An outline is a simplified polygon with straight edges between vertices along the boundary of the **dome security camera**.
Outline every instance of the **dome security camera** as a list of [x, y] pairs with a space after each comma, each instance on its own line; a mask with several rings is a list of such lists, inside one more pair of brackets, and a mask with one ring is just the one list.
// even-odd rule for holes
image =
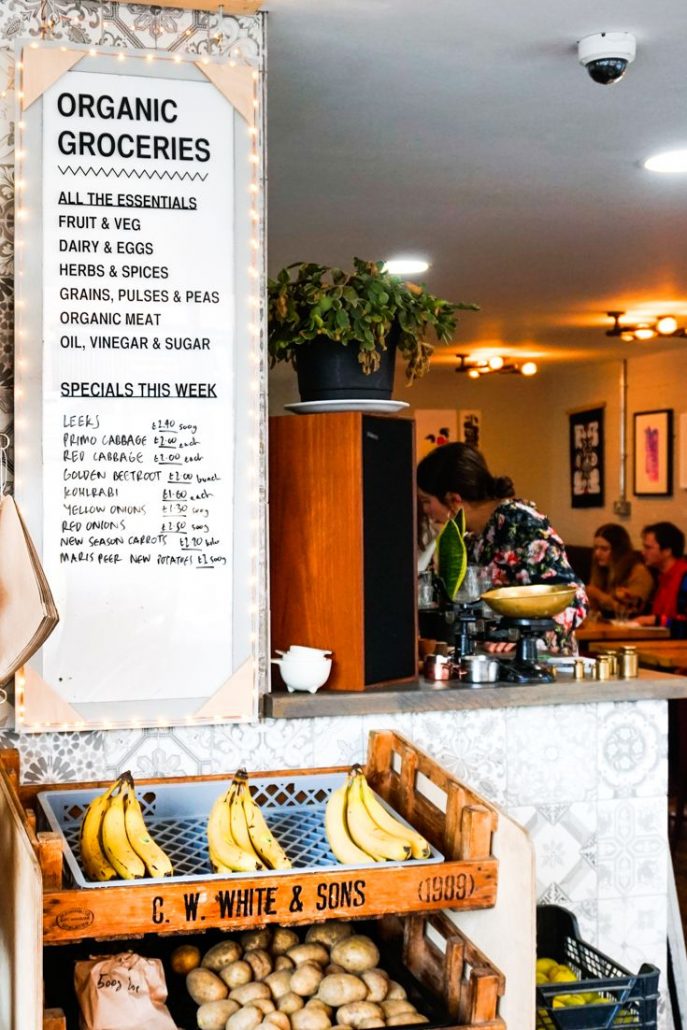
[[586, 69], [593, 81], [603, 85], [612, 85], [621, 79], [630, 63], [636, 58], [636, 38], [629, 32], [603, 32], [586, 36], [578, 42], [578, 57], [580, 62]]

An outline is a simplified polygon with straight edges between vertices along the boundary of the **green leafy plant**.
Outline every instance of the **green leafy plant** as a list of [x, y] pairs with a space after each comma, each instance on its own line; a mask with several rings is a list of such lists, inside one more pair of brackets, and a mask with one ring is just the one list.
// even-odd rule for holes
[[441, 580], [451, 601], [455, 600], [456, 596], [465, 577], [467, 568], [467, 550], [464, 538], [465, 532], [465, 514], [461, 508], [455, 518], [450, 518], [444, 524], [436, 540], [435, 549], [436, 573]]
[[451, 302], [437, 298], [420, 285], [405, 282], [383, 270], [383, 262], [370, 262], [355, 258], [353, 272], [311, 263], [296, 263], [281, 270], [276, 279], [268, 281], [268, 347], [271, 366], [283, 361], [294, 361], [299, 347], [320, 337], [357, 348], [360, 365], [366, 374], [376, 371], [391, 337], [395, 338], [397, 349], [406, 361], [406, 377], [411, 382], [428, 371], [430, 357], [434, 349], [434, 337], [442, 343], [451, 340], [456, 327], [455, 311], [460, 310], [478, 310], [477, 305]]

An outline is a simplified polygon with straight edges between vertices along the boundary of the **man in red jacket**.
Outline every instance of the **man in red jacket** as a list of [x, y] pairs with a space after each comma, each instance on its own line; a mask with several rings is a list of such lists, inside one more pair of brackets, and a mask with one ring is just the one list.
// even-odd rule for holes
[[661, 625], [670, 627], [672, 636], [687, 636], [687, 560], [684, 556], [685, 537], [681, 530], [671, 522], [659, 522], [645, 527], [642, 533], [642, 548], [645, 565], [658, 573], [657, 589], [652, 602], [652, 614], [638, 617], [637, 622], [646, 625]]

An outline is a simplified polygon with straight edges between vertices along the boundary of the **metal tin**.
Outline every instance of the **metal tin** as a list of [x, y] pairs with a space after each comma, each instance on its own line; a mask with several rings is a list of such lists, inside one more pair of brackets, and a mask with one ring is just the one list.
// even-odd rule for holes
[[619, 653], [619, 676], [622, 678], [638, 678], [638, 656], [636, 648], [632, 646], [624, 646]]
[[427, 679], [436, 680], [448, 680], [452, 674], [452, 662], [449, 656], [436, 654], [426, 656], [423, 663], [423, 669], [424, 675]]
[[465, 655], [460, 660], [460, 666], [465, 682], [476, 684], [497, 682], [499, 674], [499, 663], [497, 659], [485, 654]]
[[597, 659], [595, 670], [595, 676], [597, 680], [602, 681], [609, 680], [611, 677], [609, 657], [606, 655], [599, 655]]
[[618, 651], [610, 650], [604, 655], [608, 658], [609, 664], [609, 672], [612, 679], [618, 676], [619, 668]]
[[574, 680], [581, 680], [585, 679], [586, 672], [585, 667], [585, 663], [583, 659], [577, 658], [574, 663]]

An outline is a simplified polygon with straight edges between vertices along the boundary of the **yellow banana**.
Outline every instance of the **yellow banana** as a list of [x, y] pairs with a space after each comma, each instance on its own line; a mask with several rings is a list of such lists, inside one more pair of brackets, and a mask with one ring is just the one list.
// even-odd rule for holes
[[133, 782], [130, 778], [125, 784], [124, 803], [125, 825], [127, 836], [132, 848], [143, 861], [150, 876], [155, 877], [173, 876], [173, 867], [170, 859], [164, 851], [151, 837], [145, 823], [142, 811], [133, 786]]
[[402, 861], [407, 860], [411, 854], [410, 844], [381, 829], [373, 820], [364, 804], [360, 788], [360, 777], [353, 775], [348, 790], [346, 804], [346, 817], [349, 834], [358, 846], [379, 860]]
[[250, 872], [257, 870], [259, 863], [258, 859], [239, 848], [231, 837], [230, 826], [230, 811], [225, 799], [228, 795], [224, 794], [217, 798], [212, 807], [208, 820], [207, 833], [209, 853], [212, 864], [217, 872], [236, 871]]
[[346, 819], [347, 795], [350, 781], [347, 779], [342, 786], [331, 794], [326, 805], [325, 818], [325, 831], [331, 849], [334, 855], [339, 862], [346, 865], [357, 865], [376, 861], [373, 856], [360, 848], [352, 839], [348, 831]]
[[243, 781], [237, 772], [226, 796], [225, 803], [229, 809], [230, 827], [231, 836], [235, 844], [258, 862], [258, 868], [264, 868], [263, 863], [251, 840], [241, 796]]
[[273, 835], [259, 807], [252, 797], [247, 780], [243, 780], [240, 787], [239, 800], [242, 805], [249, 835], [255, 849], [268, 868], [277, 869], [292, 869], [292, 864], [285, 851]]
[[88, 879], [100, 882], [108, 881], [117, 877], [117, 871], [106, 857], [100, 842], [100, 831], [102, 819], [109, 803], [110, 796], [116, 785], [116, 782], [107, 791], [93, 799], [89, 805], [83, 817], [80, 832], [80, 852], [82, 863]]
[[410, 846], [412, 857], [416, 859], [425, 859], [431, 856], [431, 850], [428, 842], [421, 834], [413, 829], [402, 824], [396, 819], [381, 805], [371, 789], [361, 769], [357, 774], [359, 781], [359, 787], [365, 807], [376, 824], [384, 831], [400, 838]]
[[143, 861], [136, 853], [129, 842], [126, 830], [124, 802], [124, 785], [121, 779], [111, 796], [101, 824], [101, 840], [104, 852], [120, 878], [125, 879], [136, 879], [143, 878], [147, 872]]

